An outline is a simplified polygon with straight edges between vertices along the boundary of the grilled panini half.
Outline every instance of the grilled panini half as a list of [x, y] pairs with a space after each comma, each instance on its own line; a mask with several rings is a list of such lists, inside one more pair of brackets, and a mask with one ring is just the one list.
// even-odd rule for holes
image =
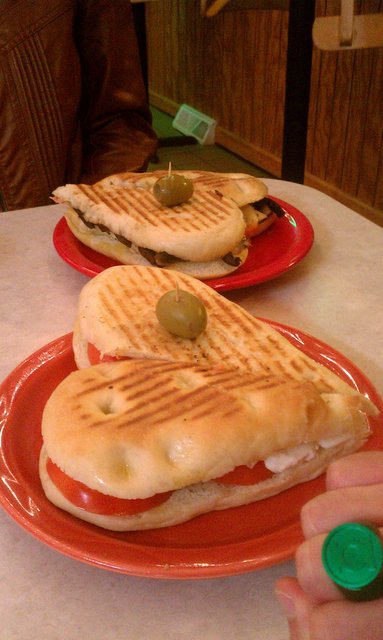
[[[103, 359], [124, 358], [144, 358], [186, 362], [203, 366], [218, 366], [265, 375], [274, 375], [297, 381], [312, 381], [320, 393], [336, 391], [352, 394], [357, 392], [326, 367], [319, 364], [299, 350], [267, 323], [256, 318], [238, 305], [222, 296], [207, 285], [198, 280], [174, 271], [138, 266], [116, 266], [103, 271], [87, 283], [80, 293], [76, 320], [73, 336], [73, 345], [77, 366], [82, 369]], [[156, 316], [156, 305], [161, 295], [178, 287], [193, 294], [202, 300], [206, 308], [208, 318], [206, 330], [198, 338], [190, 339], [174, 336], [161, 326]]]
[[[265, 498], [319, 475], [331, 460], [359, 448], [368, 435], [365, 413], [375, 413], [375, 407], [363, 396], [316, 390], [315, 385], [265, 373], [253, 374], [213, 367], [206, 368], [184, 363], [153, 360], [127, 360], [122, 362], [103, 364], [71, 373], [55, 390], [44, 408], [42, 423], [43, 446], [40, 459], [40, 477], [47, 496], [54, 504], [78, 517], [100, 526], [117, 530], [147, 529], [177, 524], [209, 511], [237, 506]], [[227, 483], [227, 475], [244, 466], [255, 469], [260, 465], [269, 472], [267, 476], [249, 485]], [[66, 480], [57, 484], [57, 468]], [[156, 496], [156, 506], [149, 501]], [[75, 492], [76, 482], [82, 491]], [[56, 469], [54, 475], [50, 470], [53, 464]]]
[[95, 185], [67, 185], [58, 188], [52, 193], [56, 202], [66, 202], [69, 206], [66, 216], [70, 229], [79, 240], [88, 246], [125, 264], [141, 264], [169, 268], [186, 272], [195, 277], [210, 278], [228, 274], [238, 268], [246, 259], [248, 251], [244, 238], [245, 224], [241, 209], [231, 200], [212, 190], [197, 191], [186, 203], [173, 207], [161, 206], [150, 190], [132, 187], [110, 186], [100, 183]]

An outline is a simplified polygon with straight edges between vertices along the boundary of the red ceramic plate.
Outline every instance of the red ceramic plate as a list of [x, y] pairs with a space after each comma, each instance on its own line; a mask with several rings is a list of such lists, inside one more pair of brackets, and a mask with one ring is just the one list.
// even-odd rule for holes
[[[277, 198], [273, 198], [281, 205], [286, 215], [279, 219], [264, 233], [253, 239], [246, 262], [236, 271], [231, 275], [221, 278], [207, 280], [206, 284], [219, 291], [226, 291], [254, 285], [272, 279], [287, 271], [304, 258], [312, 246], [314, 237], [313, 229], [307, 218], [294, 207]], [[119, 264], [115, 261], [94, 251], [83, 244], [72, 234], [66, 222], [65, 218], [61, 218], [54, 229], [53, 242], [56, 250], [60, 257], [71, 266], [82, 273], [92, 277], [109, 267]]]
[[[38, 474], [38, 458], [41, 445], [40, 421], [44, 404], [56, 385], [75, 368], [71, 345], [71, 334], [67, 334], [44, 347], [19, 365], [0, 387], [2, 407], [0, 429], [1, 440], [0, 461], [0, 502], [13, 519], [31, 534], [60, 552], [83, 562], [120, 573], [158, 578], [192, 579], [217, 577], [243, 573], [272, 565], [291, 557], [302, 538], [299, 523], [299, 511], [306, 501], [324, 489], [323, 477], [300, 485], [272, 498], [245, 506], [203, 515], [181, 525], [150, 531], [123, 533], [109, 532], [75, 518], [57, 508], [46, 499], [41, 487]], [[366, 395], [383, 411], [383, 402], [369, 381], [355, 365], [325, 344], [297, 330], [272, 322], [271, 323], [296, 346], [333, 370]], [[382, 417], [369, 420], [374, 433], [366, 446], [370, 449], [383, 449]]]

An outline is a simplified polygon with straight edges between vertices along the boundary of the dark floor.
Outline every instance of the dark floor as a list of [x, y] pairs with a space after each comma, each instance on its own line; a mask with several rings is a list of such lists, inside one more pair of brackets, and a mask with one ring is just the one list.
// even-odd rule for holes
[[[160, 143], [158, 154], [158, 162], [151, 162], [148, 170], [152, 170], [168, 168], [169, 162], [172, 162], [172, 169], [184, 170], [191, 169], [197, 169], [211, 171], [247, 173], [261, 178], [273, 177], [254, 165], [247, 162], [217, 145], [203, 145], [197, 142], [190, 144], [183, 144], [188, 139], [172, 126], [173, 118], [155, 108], [152, 108], [154, 129], [159, 137]], [[176, 141], [183, 141], [179, 146]]]

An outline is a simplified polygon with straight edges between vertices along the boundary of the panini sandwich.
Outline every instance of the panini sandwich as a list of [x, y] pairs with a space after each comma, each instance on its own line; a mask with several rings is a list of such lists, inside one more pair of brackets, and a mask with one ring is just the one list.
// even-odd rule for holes
[[201, 367], [191, 364], [144, 359], [107, 363], [73, 372], [57, 386], [44, 408], [42, 423], [43, 446], [40, 457], [40, 478], [46, 495], [55, 505], [77, 517], [107, 529], [122, 531], [157, 528], [181, 523], [206, 512], [230, 508], [266, 498], [322, 473], [330, 461], [358, 449], [369, 435], [365, 413], [375, 413], [375, 406], [362, 395], [329, 391], [319, 392], [316, 385], [266, 373], [256, 374], [215, 367]]
[[196, 191], [187, 202], [171, 207], [161, 205], [150, 190], [133, 186], [110, 185], [103, 181], [95, 185], [67, 185], [57, 188], [53, 193], [54, 202], [67, 203], [66, 220], [73, 234], [85, 245], [124, 264], [150, 265], [185, 272], [195, 277], [205, 279], [227, 275], [238, 268], [246, 260], [248, 249], [245, 234], [246, 225], [240, 207], [232, 200], [213, 190]]

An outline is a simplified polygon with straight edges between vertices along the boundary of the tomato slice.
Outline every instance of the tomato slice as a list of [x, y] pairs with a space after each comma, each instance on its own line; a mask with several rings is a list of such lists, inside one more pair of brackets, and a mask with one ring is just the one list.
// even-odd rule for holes
[[272, 472], [266, 468], [263, 462], [259, 461], [251, 468], [245, 465], [238, 466], [231, 471], [218, 478], [213, 480], [222, 484], [239, 485], [251, 485], [256, 484], [273, 476]]
[[87, 352], [89, 361], [91, 365], [95, 365], [104, 362], [111, 362], [119, 360], [126, 359], [118, 356], [112, 356], [105, 354], [102, 357], [99, 350], [92, 344], [88, 342], [87, 348]]
[[75, 480], [63, 472], [52, 460], [48, 458], [46, 466], [49, 477], [66, 499], [76, 506], [89, 512], [104, 515], [133, 515], [153, 508], [165, 502], [171, 495], [172, 491], [160, 493], [145, 499], [123, 499], [106, 495], [96, 490], [91, 489], [84, 484]]

